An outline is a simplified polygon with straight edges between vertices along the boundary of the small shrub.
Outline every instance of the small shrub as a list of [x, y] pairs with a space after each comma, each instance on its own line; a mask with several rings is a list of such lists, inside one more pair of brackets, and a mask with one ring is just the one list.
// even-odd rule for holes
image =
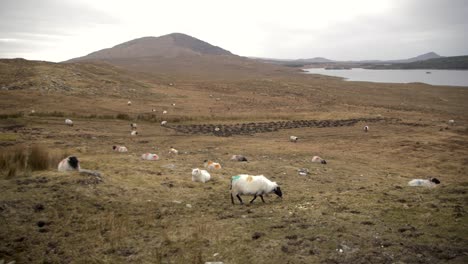
[[125, 120], [130, 120], [130, 116], [128, 114], [120, 113], [116, 115], [117, 120], [118, 119]]

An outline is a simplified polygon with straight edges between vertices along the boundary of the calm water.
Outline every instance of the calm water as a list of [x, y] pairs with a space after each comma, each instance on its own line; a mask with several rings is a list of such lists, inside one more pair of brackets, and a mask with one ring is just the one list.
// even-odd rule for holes
[[[462, 86], [468, 86], [468, 70], [370, 70], [358, 68], [354, 68], [350, 70], [326, 70], [322, 68], [313, 68], [311, 69], [303, 69], [310, 73], [341, 77], [345, 78], [349, 81], [364, 81], [373, 82], [396, 83], [403, 83], [420, 82], [435, 85]], [[429, 74], [425, 72], [431, 72]]]

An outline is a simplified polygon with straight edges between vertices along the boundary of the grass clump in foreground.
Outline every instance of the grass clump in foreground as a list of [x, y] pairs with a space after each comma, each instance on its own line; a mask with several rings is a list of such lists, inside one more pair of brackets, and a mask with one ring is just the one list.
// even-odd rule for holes
[[56, 166], [60, 160], [67, 155], [64, 153], [58, 153], [49, 151], [48, 149], [40, 145], [34, 145], [30, 147], [23, 145], [19, 145], [3, 149], [0, 154], [0, 175], [5, 178], [11, 178], [17, 176], [21, 171], [25, 177], [27, 175], [33, 171], [37, 171], [46, 170]]

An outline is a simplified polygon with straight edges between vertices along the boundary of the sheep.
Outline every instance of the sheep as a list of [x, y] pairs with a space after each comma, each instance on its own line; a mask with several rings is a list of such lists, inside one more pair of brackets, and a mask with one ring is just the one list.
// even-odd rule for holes
[[197, 169], [192, 169], [192, 181], [195, 182], [200, 182], [204, 183], [210, 180], [211, 177], [208, 171], [204, 170], [200, 170], [199, 168], [195, 168]]
[[62, 172], [67, 171], [78, 171], [80, 170], [80, 166], [79, 161], [76, 156], [68, 156], [68, 157], [62, 160], [58, 165], [58, 171]]
[[35, 110], [33, 108], [31, 111], [31, 114], [34, 114], [35, 112]]
[[137, 128], [137, 124], [135, 123], [131, 123], [130, 126], [132, 130], [136, 130]]
[[282, 192], [280, 188], [276, 182], [272, 182], [262, 175], [255, 176], [244, 174], [233, 176], [231, 178], [231, 201], [234, 206], [234, 195], [238, 198], [241, 204], [244, 204], [240, 196], [241, 195], [254, 195], [254, 198], [249, 202], [252, 203], [259, 195], [261, 198], [264, 204], [265, 203], [263, 195], [273, 192], [281, 198], [282, 196]]
[[172, 154], [177, 155], [178, 154], [178, 150], [174, 148], [171, 146], [169, 152], [169, 154]]
[[146, 154], [142, 154], [141, 158], [144, 160], [159, 160], [159, 156], [156, 154], [148, 153], [144, 153]]
[[213, 129], [217, 132], [221, 130], [220, 129], [219, 127], [215, 127], [215, 129]]
[[220, 164], [212, 161], [205, 160], [204, 163], [204, 167], [208, 169], [209, 170], [221, 169], [222, 168]]
[[167, 114], [167, 111], [165, 109], [162, 114]]
[[174, 103], [170, 104], [175, 107], [177, 105]]
[[449, 120], [448, 123], [449, 125], [454, 126], [455, 125], [455, 121], [453, 120]]
[[298, 169], [298, 174], [301, 176], [307, 176], [309, 174], [309, 170], [306, 168], [300, 168], [302, 169]]
[[367, 126], [364, 126], [363, 130], [365, 131], [363, 132], [368, 132], [369, 130], [369, 126], [365, 125]]
[[128, 101], [127, 104], [129, 106], [131, 106], [132, 102], [130, 101]]
[[437, 178], [431, 178], [429, 179], [414, 179], [408, 182], [408, 185], [411, 186], [419, 186], [430, 187], [430, 188], [438, 186], [436, 185], [441, 183], [440, 182]]
[[311, 161], [315, 163], [327, 164], [326, 160], [325, 160], [318, 156], [314, 156]]
[[161, 124], [161, 126], [163, 126], [167, 125], [167, 121], [162, 121]]
[[124, 146], [115, 146], [115, 145], [112, 147], [115, 152], [128, 152], [128, 149]]
[[230, 160], [233, 161], [246, 162], [248, 161], [245, 156], [241, 155], [233, 155]]
[[289, 140], [292, 142], [296, 143], [297, 142], [299, 138], [295, 136], [290, 136]]
[[136, 130], [132, 130], [134, 131], [131, 131], [131, 136], [135, 136], [139, 134], [138, 133]]
[[152, 112], [156, 112], [156, 108], [155, 110], [153, 107]]
[[65, 124], [69, 126], [73, 126], [73, 121], [70, 119], [65, 119]]

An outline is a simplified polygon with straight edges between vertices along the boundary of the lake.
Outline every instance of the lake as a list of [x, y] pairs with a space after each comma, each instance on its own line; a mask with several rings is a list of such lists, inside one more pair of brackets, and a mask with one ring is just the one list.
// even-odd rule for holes
[[312, 68], [310, 69], [303, 69], [312, 74], [317, 74], [340, 77], [346, 78], [347, 81], [363, 81], [372, 82], [395, 83], [406, 83], [419, 82], [434, 85], [459, 86], [468, 86], [468, 70], [434, 70], [430, 69], [424, 70], [374, 70], [358, 68], [354, 68], [349, 70], [326, 70], [322, 68]]

